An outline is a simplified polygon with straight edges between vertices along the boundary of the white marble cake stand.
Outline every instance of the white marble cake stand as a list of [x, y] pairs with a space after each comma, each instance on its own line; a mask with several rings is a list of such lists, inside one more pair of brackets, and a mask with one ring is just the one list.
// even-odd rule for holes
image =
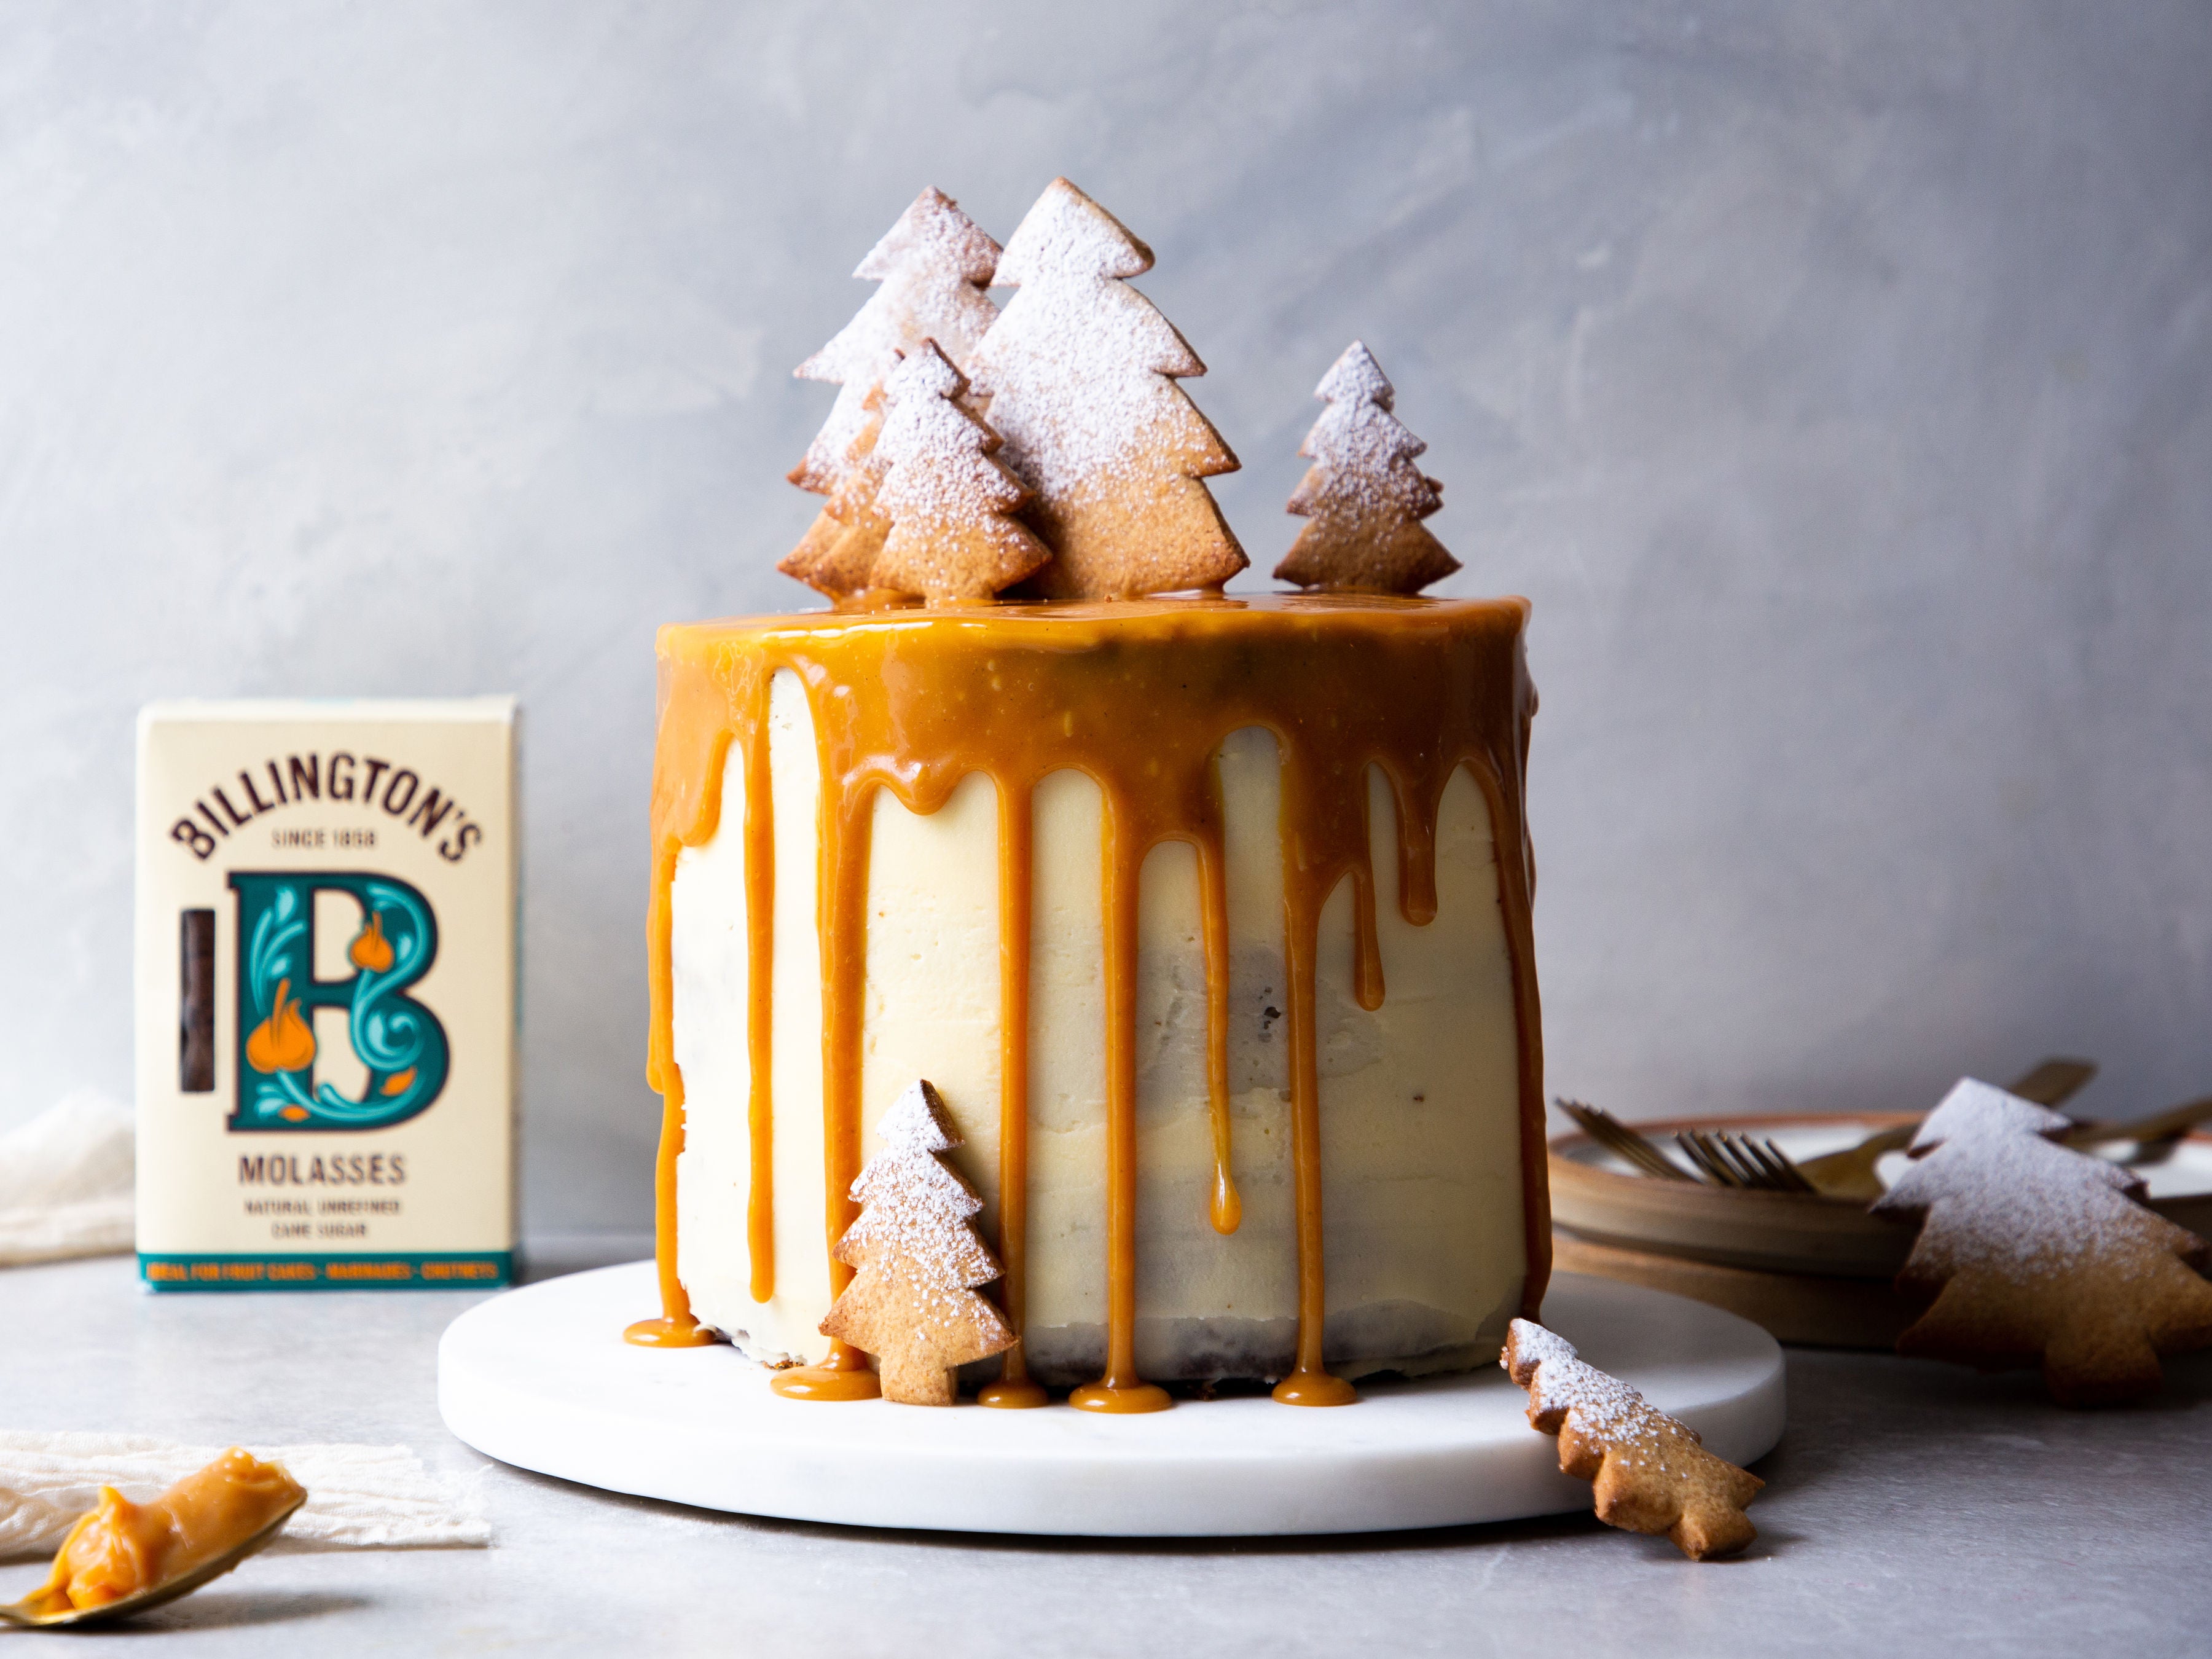
[[[516, 1466], [617, 1492], [760, 1516], [871, 1526], [1028, 1534], [1146, 1536], [1304, 1534], [1410, 1528], [1520, 1517], [1588, 1508], [1590, 1487], [1559, 1473], [1556, 1443], [1525, 1422], [1525, 1398], [1497, 1368], [1423, 1382], [1370, 1384], [1358, 1405], [1329, 1410], [1283, 1407], [1261, 1395], [1180, 1404], [1158, 1414], [1109, 1418], [1059, 1405], [1024, 1411], [793, 1401], [772, 1394], [768, 1372], [726, 1346], [656, 1351], [624, 1344], [623, 1326], [658, 1306], [653, 1264], [642, 1261], [567, 1276], [502, 1294], [461, 1315], [442, 1335], [439, 1357], [440, 1409], [452, 1431], [480, 1451]], [[1544, 1316], [1595, 1364], [1623, 1376], [1729, 1460], [1746, 1464], [1775, 1445], [1784, 1427], [1784, 1372], [1778, 1346], [1759, 1328], [1704, 1304], [1607, 1280], [1563, 1274], [1553, 1280]]]

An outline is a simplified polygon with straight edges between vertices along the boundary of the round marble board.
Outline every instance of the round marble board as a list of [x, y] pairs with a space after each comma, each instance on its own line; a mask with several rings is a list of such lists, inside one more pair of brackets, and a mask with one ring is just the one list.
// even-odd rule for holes
[[[1495, 1366], [1449, 1377], [1369, 1383], [1356, 1406], [1322, 1409], [1279, 1406], [1263, 1395], [1181, 1403], [1160, 1413], [1112, 1418], [1057, 1405], [1028, 1411], [797, 1401], [771, 1393], [769, 1371], [726, 1346], [661, 1351], [624, 1344], [623, 1327], [658, 1306], [653, 1264], [641, 1261], [567, 1276], [501, 1294], [456, 1318], [439, 1346], [439, 1401], [445, 1422], [463, 1441], [503, 1462], [612, 1491], [745, 1514], [878, 1527], [1078, 1535], [1207, 1536], [1401, 1529], [1515, 1518], [1589, 1508], [1590, 1487], [1559, 1472], [1556, 1440], [1529, 1427], [1522, 1393]], [[1594, 1364], [1623, 1377], [1731, 1461], [1747, 1464], [1774, 1446], [1784, 1429], [1784, 1362], [1775, 1340], [1749, 1322], [1697, 1302], [1607, 1279], [1555, 1276], [1543, 1316]]]

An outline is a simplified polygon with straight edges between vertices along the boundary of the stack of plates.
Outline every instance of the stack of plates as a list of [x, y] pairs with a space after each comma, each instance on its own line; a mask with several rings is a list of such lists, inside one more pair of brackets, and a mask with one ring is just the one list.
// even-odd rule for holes
[[[1577, 1133], [1552, 1140], [1549, 1162], [1556, 1269], [1607, 1277], [1692, 1297], [1752, 1319], [1784, 1342], [1887, 1349], [1919, 1310], [1891, 1287], [1913, 1241], [1912, 1227], [1875, 1218], [1856, 1202], [1817, 1195], [1741, 1190], [1645, 1176]], [[1914, 1121], [1911, 1114], [1854, 1116], [1774, 1116], [1638, 1122], [1632, 1127], [1667, 1150], [1681, 1129], [1723, 1130], [1770, 1139], [1796, 1162], [1847, 1148], [1880, 1130]], [[2166, 1160], [2141, 1167], [2152, 1208], [2198, 1234], [2212, 1236], [2212, 1136], [2199, 1133], [2183, 1139]], [[1880, 1167], [1887, 1173], [1902, 1165], [1903, 1154], [1893, 1154]], [[2121, 1142], [2109, 1151], [2122, 1157], [2136, 1149]]]

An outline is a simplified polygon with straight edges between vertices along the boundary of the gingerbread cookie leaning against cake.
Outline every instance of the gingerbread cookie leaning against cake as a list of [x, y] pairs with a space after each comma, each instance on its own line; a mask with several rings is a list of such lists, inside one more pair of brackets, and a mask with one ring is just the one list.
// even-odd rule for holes
[[[836, 601], [831, 611], [664, 628], [653, 823], [651, 1081], [665, 1102], [657, 1191], [661, 1313], [629, 1333], [648, 1344], [732, 1340], [797, 1399], [868, 1398], [878, 1384], [860, 1334], [893, 1349], [897, 1298], [876, 1291], [830, 1318], [853, 1278], [863, 1167], [914, 1128], [910, 1086], [928, 1079], [949, 1165], [977, 1206], [957, 1294], [995, 1266], [1004, 1351], [959, 1372], [987, 1405], [1042, 1406], [1051, 1385], [1097, 1411], [1158, 1410], [1170, 1385], [1255, 1379], [1288, 1404], [1346, 1404], [1359, 1376], [1464, 1370], [1494, 1359], [1513, 1317], [1537, 1316], [1550, 1263], [1523, 775], [1534, 696], [1523, 664], [1524, 600], [1426, 600], [1417, 589], [1455, 565], [1419, 521], [1437, 505], [1378, 366], [1356, 343], [1322, 382], [1311, 473], [1291, 507], [1310, 520], [1282, 572], [1303, 593], [1224, 598], [1245, 557], [1203, 482], [1237, 462], [1180, 386], [1204, 365], [1130, 279], [1151, 267], [1151, 250], [1063, 179], [996, 250], [947, 197], [927, 191], [860, 268], [893, 290], [840, 362], [839, 412], [794, 476], [832, 501], [786, 568]], [[1015, 289], [1003, 313], [984, 317], [986, 284]], [[933, 1379], [905, 1397], [951, 1398]]]

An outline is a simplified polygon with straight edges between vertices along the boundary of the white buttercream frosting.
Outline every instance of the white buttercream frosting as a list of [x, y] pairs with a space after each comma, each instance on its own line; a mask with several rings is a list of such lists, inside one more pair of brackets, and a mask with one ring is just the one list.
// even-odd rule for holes
[[[1370, 1014], [1353, 1000], [1352, 891], [1341, 885], [1322, 912], [1317, 989], [1329, 1363], [1343, 1374], [1462, 1367], [1493, 1357], [1520, 1300], [1525, 1270], [1516, 1012], [1488, 809], [1471, 777], [1455, 776], [1438, 814], [1437, 920], [1415, 928], [1397, 912], [1395, 806], [1379, 774], [1370, 774], [1370, 805], [1386, 1000]], [[1224, 1237], [1210, 1224], [1213, 1157], [1206, 1086], [1206, 999], [1195, 854], [1180, 843], [1157, 848], [1144, 866], [1139, 916], [1138, 1359], [1157, 1380], [1279, 1375], [1289, 1368], [1297, 1328], [1277, 760], [1273, 737], [1257, 728], [1231, 734], [1220, 753], [1228, 849], [1233, 1171], [1243, 1202], [1241, 1227]], [[672, 897], [674, 1054], [684, 1079], [689, 1132], [678, 1168], [678, 1269], [696, 1316], [767, 1363], [823, 1358], [830, 1297], [823, 1188], [819, 951], [815, 928], [817, 758], [805, 696], [787, 672], [771, 685], [770, 750], [776, 852], [774, 1026], [775, 1295], [752, 1302], [746, 1221], [750, 1164], [743, 767], [726, 766], [719, 833], [678, 859]], [[998, 1240], [1000, 987], [997, 798], [980, 773], [927, 817], [878, 792], [872, 834], [862, 1077], [864, 1158], [879, 1151], [876, 1123], [915, 1077], [937, 1085], [965, 1144], [947, 1154], [984, 1200], [980, 1236]], [[1049, 1382], [1087, 1380], [1103, 1360], [1106, 1290], [1105, 1098], [1100, 793], [1090, 778], [1064, 771], [1035, 791], [1026, 1349], [1032, 1372]]]

